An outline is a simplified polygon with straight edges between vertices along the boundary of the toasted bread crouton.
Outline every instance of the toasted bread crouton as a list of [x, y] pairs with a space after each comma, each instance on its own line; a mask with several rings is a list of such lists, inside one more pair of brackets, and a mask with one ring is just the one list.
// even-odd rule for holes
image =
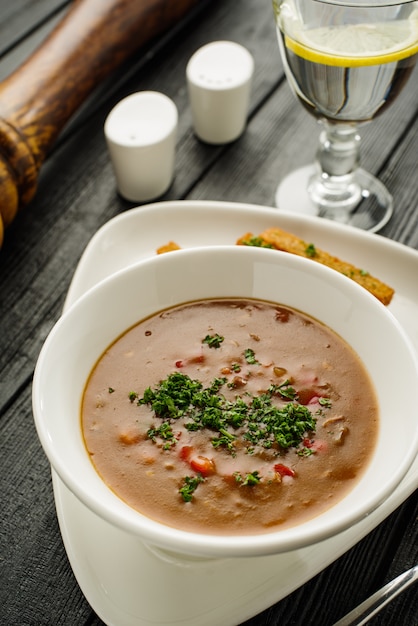
[[323, 264], [347, 276], [365, 288], [376, 297], [386, 306], [390, 303], [394, 293], [393, 289], [368, 273], [368, 272], [338, 258], [333, 256], [318, 248], [313, 243], [308, 243], [292, 234], [277, 228], [270, 228], [260, 234], [255, 236], [251, 233], [247, 233], [238, 239], [237, 245], [251, 245], [263, 247], [269, 247], [287, 252], [308, 258]]
[[157, 254], [161, 254], [181, 249], [179, 245], [176, 243], [172, 241], [171, 241], [166, 244], [160, 247], [156, 250]]

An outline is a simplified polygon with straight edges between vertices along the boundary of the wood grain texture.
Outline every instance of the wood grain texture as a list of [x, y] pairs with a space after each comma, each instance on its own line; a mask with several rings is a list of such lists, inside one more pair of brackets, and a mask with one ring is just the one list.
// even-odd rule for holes
[[[38, 353], [47, 334], [59, 316], [73, 272], [88, 241], [103, 223], [133, 206], [119, 197], [103, 133], [103, 123], [109, 111], [120, 99], [137, 90], [152, 89], [164, 92], [174, 100], [180, 112], [175, 181], [163, 199], [233, 200], [271, 205], [278, 180], [289, 170], [314, 158], [319, 128], [294, 99], [283, 76], [269, 1], [240, 0], [238, 16], [236, 0], [212, 0], [194, 16], [178, 22], [178, 27], [134, 53], [80, 105], [50, 149], [40, 170], [37, 193], [24, 211], [20, 211], [9, 228], [0, 257], [0, 317], [3, 326], [0, 336], [0, 495], [3, 509], [0, 524], [0, 623], [9, 626], [105, 626], [88, 605], [73, 577], [58, 530], [51, 488], [50, 469], [36, 437], [31, 410], [31, 380]], [[417, 557], [417, 518], [418, 494], [413, 495], [379, 527], [323, 572], [281, 602], [249, 620], [246, 626], [330, 626], [371, 592], [414, 563]], [[217, 39], [230, 39], [245, 45], [254, 56], [256, 66], [248, 127], [240, 139], [227, 146], [212, 147], [199, 142], [193, 134], [184, 74], [188, 59], [199, 46]], [[363, 163], [387, 183], [396, 199], [395, 215], [382, 234], [418, 249], [416, 151], [417, 139], [417, 72], [402, 96], [384, 116], [363, 130]], [[401, 596], [370, 624], [377, 626], [417, 626], [416, 590], [412, 589]], [[32, 3], [28, 2], [19, 17], [23, 32], [29, 32]], [[49, 25], [38, 25], [26, 40], [15, 42], [15, 53]], [[11, 53], [0, 59], [0, 71], [17, 59]], [[51, 2], [51, 21], [58, 3]]]
[[144, 0], [138, 3], [127, 0], [74, 0], [69, 12], [38, 49], [11, 75], [0, 86], [0, 198], [0, 216], [5, 228], [11, 223], [19, 208], [29, 203], [36, 191], [38, 172], [56, 138], [65, 124], [95, 87], [138, 48], [173, 25], [197, 4], [197, 0], [178, 0], [174, 3], [167, 0]]
[[[388, 533], [388, 528], [402, 527], [406, 533], [416, 537], [418, 526], [414, 513], [418, 504], [418, 497], [414, 495], [391, 515], [385, 523], [379, 526], [353, 548], [305, 585], [280, 602], [279, 606], [272, 607], [260, 615], [246, 622], [244, 626], [254, 626], [261, 624], [278, 626], [282, 623], [286, 626], [300, 626], [307, 624], [322, 626], [332, 626], [336, 620], [342, 617], [391, 579], [387, 578], [388, 567], [395, 556], [399, 544], [397, 538]], [[386, 625], [415, 626], [417, 603], [401, 601], [396, 610], [396, 601], [393, 606], [395, 613], [402, 604], [403, 614], [398, 621], [390, 621], [389, 614], [382, 613], [370, 622], [371, 626]], [[414, 558], [418, 557], [416, 548], [408, 555], [404, 555], [404, 570], [415, 564]]]
[[[19, 42], [25, 40], [33, 32], [41, 29], [44, 21], [49, 21], [53, 15], [61, 10], [69, 4], [71, 0], [28, 0], [16, 0], [9, 2], [3, 0], [0, 4], [0, 57], [8, 55]], [[29, 11], [31, 15], [31, 21], [28, 23], [27, 14]]]
[[[184, 72], [188, 59], [206, 38], [227, 37], [246, 44], [255, 56], [258, 67], [252, 94], [252, 111], [257, 111], [277, 84], [280, 71], [273, 25], [268, 10], [256, 19], [259, 9], [248, 0], [249, 17], [241, 23], [222, 7], [220, 12], [209, 9], [203, 14], [204, 28], [199, 29], [200, 19], [188, 26], [189, 37], [185, 40], [182, 32], [162, 50], [151, 57], [146, 68], [132, 72], [133, 77], [98, 108], [94, 100], [74, 132], [54, 149], [53, 158], [47, 159], [39, 179], [38, 193], [26, 210], [21, 212], [9, 230], [0, 256], [2, 267], [0, 282], [9, 274], [18, 278], [4, 291], [0, 304], [0, 314], [4, 310], [5, 334], [11, 347], [8, 360], [5, 353], [0, 353], [0, 411], [2, 397], [12, 396], [31, 375], [36, 358], [48, 329], [59, 314], [76, 262], [93, 233], [108, 219], [133, 205], [118, 196], [111, 163], [104, 140], [103, 126], [107, 113], [120, 98], [136, 90], [151, 89], [164, 92], [175, 101], [180, 115], [175, 182], [164, 198], [185, 198], [224, 149], [207, 146], [197, 141], [191, 128], [191, 115], [186, 93]], [[36, 301], [30, 320], [20, 313]], [[219, 199], [223, 195], [215, 193], [212, 199]], [[245, 136], [240, 144], [245, 149]], [[136, 61], [142, 67], [142, 57]]]

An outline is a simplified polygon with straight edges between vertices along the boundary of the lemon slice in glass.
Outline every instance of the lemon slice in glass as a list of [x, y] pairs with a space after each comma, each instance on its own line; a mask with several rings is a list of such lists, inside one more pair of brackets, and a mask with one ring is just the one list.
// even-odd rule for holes
[[414, 11], [408, 19], [384, 23], [344, 25], [301, 30], [297, 34], [297, 39], [289, 36], [285, 36], [285, 45], [299, 56], [313, 62], [328, 65], [349, 67], [364, 66], [395, 62], [418, 53], [418, 11]]

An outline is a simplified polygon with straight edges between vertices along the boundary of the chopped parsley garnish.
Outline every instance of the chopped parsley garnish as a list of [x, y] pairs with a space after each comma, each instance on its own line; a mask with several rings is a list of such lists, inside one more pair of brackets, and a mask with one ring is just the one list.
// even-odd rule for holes
[[242, 437], [253, 444], [259, 444], [266, 448], [270, 448], [274, 445], [286, 450], [291, 447], [297, 447], [303, 439], [307, 432], [313, 432], [315, 429], [316, 421], [306, 406], [291, 402], [289, 402], [280, 408], [272, 405], [270, 396], [266, 394], [253, 399], [252, 405], [256, 404], [256, 410], [252, 420], [248, 424], [248, 430]]
[[234, 476], [236, 482], [243, 486], [253, 486], [261, 482], [261, 477], [257, 469], [255, 472], [249, 473], [244, 477], [238, 472], [234, 472], [233, 476]]
[[235, 454], [233, 442], [235, 441], [236, 437], [231, 433], [225, 431], [220, 437], [216, 437], [212, 439], [212, 444], [215, 448], [220, 447], [224, 447], [231, 451], [233, 455]]
[[[138, 406], [147, 405], [153, 414], [153, 420], [146, 436], [164, 451], [169, 451], [178, 444], [182, 431], [174, 426], [181, 421], [181, 427], [189, 431], [207, 431], [212, 446], [235, 458], [238, 453], [250, 455], [264, 454], [267, 449], [275, 457], [283, 456], [291, 447], [301, 458], [316, 453], [306, 443], [315, 433], [317, 419], [306, 406], [298, 402], [298, 394], [288, 379], [280, 384], [271, 384], [267, 390], [255, 396], [247, 391], [230, 399], [222, 391], [231, 389], [231, 381], [226, 377], [215, 377], [206, 388], [202, 382], [176, 370], [153, 388], [147, 387], [142, 396], [132, 391], [127, 395], [131, 403], [136, 402]], [[206, 480], [205, 474], [198, 471], [196, 475], [184, 477], [179, 493], [184, 502], [191, 502], [200, 483]], [[235, 481], [241, 486], [251, 487], [263, 481], [263, 476], [256, 470], [249, 473], [234, 472]], [[245, 361], [250, 365], [260, 365], [253, 350], [249, 348], [244, 351]], [[211, 347], [218, 347], [224, 338], [218, 335], [208, 336], [203, 340]], [[330, 406], [329, 398], [321, 398], [320, 403], [325, 409]], [[237, 363], [232, 363], [231, 371], [239, 371], [242, 367]]]
[[324, 407], [329, 408], [332, 406], [332, 402], [331, 402], [330, 398], [324, 397], [320, 397], [318, 400], [319, 404]]
[[206, 336], [202, 341], [202, 343], [206, 343], [209, 347], [209, 348], [213, 348], [215, 349], [220, 348], [221, 343], [224, 341], [224, 337], [223, 337], [216, 333], [217, 334], [211, 335], [206, 335]]
[[253, 486], [259, 483], [261, 479], [258, 471], [255, 471], [251, 473], [248, 473], [242, 483], [243, 486]]
[[244, 357], [248, 364], [259, 364], [258, 360], [255, 357], [255, 352], [251, 348], [247, 348], [244, 352]]
[[193, 381], [188, 377], [180, 373], [175, 372], [160, 383], [156, 390], [153, 390], [149, 387], [146, 389], [142, 398], [137, 398], [137, 405], [148, 404], [157, 416], [162, 419], [175, 419], [183, 416], [184, 412], [188, 409], [195, 394], [201, 390], [202, 384], [198, 381]]
[[297, 451], [298, 456], [303, 457], [308, 457], [314, 454], [315, 454], [316, 451], [312, 448], [310, 448], [305, 446], [298, 450]]
[[194, 477], [187, 476], [184, 478], [184, 482], [183, 486], [179, 490], [179, 492], [185, 502], [189, 502], [193, 499], [193, 495], [199, 484], [203, 482], [204, 478], [199, 474]]
[[[137, 398], [138, 405], [148, 404], [156, 417], [164, 421], [159, 428], [149, 428], [148, 437], [157, 443], [157, 437], [165, 444], [175, 445], [176, 441], [172, 429], [173, 421], [182, 418], [186, 430], [195, 431], [206, 429], [213, 431], [212, 444], [215, 448], [222, 447], [234, 455], [237, 442], [251, 449], [257, 444], [263, 448], [274, 448], [279, 451], [299, 446], [306, 434], [315, 431], [316, 419], [306, 406], [299, 404], [293, 399], [298, 396], [287, 380], [280, 385], [271, 385], [265, 393], [255, 396], [246, 393], [245, 398], [238, 396], [232, 401], [227, 399], [221, 392], [222, 387], [227, 384], [227, 378], [215, 378], [209, 387], [204, 388], [201, 382], [178, 372], [173, 372], [153, 390], [147, 387], [142, 398]], [[275, 397], [286, 399], [290, 397], [291, 401], [278, 406], [272, 402]]]
[[115, 389], [111, 387], [108, 387], [108, 393], [110, 394], [114, 393]]
[[266, 242], [260, 237], [255, 237], [255, 236], [243, 241], [242, 240], [242, 245], [257, 247], [267, 248], [272, 249], [273, 247], [272, 245]]
[[314, 244], [310, 243], [310, 244], [306, 246], [305, 251], [306, 255], [310, 258], [314, 258], [317, 254], [317, 252]]
[[293, 400], [297, 398], [297, 393], [295, 389], [291, 385], [289, 380], [285, 380], [284, 382], [279, 385], [272, 385], [270, 388], [271, 392], [277, 393], [283, 397]]
[[160, 427], [156, 428], [151, 428], [147, 431], [147, 435], [152, 441], [156, 442], [158, 437], [167, 442], [164, 446], [165, 449], [169, 449], [173, 445], [175, 444], [175, 439], [174, 434], [172, 430], [171, 424], [168, 422], [163, 422]]

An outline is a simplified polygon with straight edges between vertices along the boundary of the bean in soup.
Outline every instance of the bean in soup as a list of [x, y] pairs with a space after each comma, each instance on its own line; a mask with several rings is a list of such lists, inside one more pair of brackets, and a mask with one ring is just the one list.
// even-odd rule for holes
[[193, 302], [167, 309], [141, 322], [117, 339], [99, 359], [86, 385], [82, 405], [82, 427], [87, 450], [99, 475], [120, 498], [143, 514], [165, 524], [185, 530], [213, 534], [255, 534], [273, 531], [306, 521], [337, 503], [358, 481], [374, 450], [378, 427], [378, 406], [373, 386], [358, 356], [335, 332], [305, 314], [282, 305], [249, 299], [219, 299]]

